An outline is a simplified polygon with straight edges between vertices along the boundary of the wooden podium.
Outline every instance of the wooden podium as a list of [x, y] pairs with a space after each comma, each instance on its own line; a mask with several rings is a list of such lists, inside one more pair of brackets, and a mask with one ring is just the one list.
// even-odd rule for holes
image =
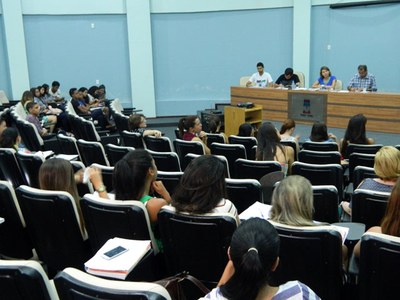
[[246, 108], [234, 106], [225, 106], [224, 110], [225, 124], [225, 136], [233, 135], [237, 135], [240, 125], [244, 123], [248, 123], [257, 129], [261, 126], [262, 122], [262, 105], [254, 105], [254, 108]]

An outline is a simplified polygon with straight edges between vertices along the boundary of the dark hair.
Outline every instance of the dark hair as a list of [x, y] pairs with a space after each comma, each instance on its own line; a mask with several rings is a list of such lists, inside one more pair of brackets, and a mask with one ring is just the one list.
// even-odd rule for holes
[[280, 130], [280, 134], [284, 134], [287, 130], [291, 130], [290, 129], [295, 127], [296, 125], [294, 120], [292, 119], [288, 119], [284, 121], [282, 125]]
[[258, 141], [256, 157], [257, 160], [275, 160], [277, 150], [278, 146], [284, 154], [286, 152], [280, 142], [280, 139], [278, 135], [275, 127], [272, 123], [268, 122], [264, 122], [259, 129], [257, 139]]
[[30, 112], [30, 109], [34, 107], [36, 105], [38, 105], [36, 102], [30, 101], [28, 102], [27, 102], [25, 106], [27, 111]]
[[225, 172], [225, 167], [221, 160], [214, 156], [208, 155], [203, 155], [191, 161], [185, 170], [172, 198], [172, 205], [179, 211], [187, 212], [197, 214], [210, 213], [226, 195]]
[[53, 81], [52, 83], [52, 87], [60, 87], [60, 83], [57, 81]]
[[192, 129], [195, 125], [195, 122], [197, 118], [198, 120], [198, 116], [195, 115], [186, 117], [180, 119], [178, 125], [179, 132], [181, 139], [183, 136], [185, 131], [188, 132], [191, 127]]
[[121, 160], [117, 162], [114, 168], [112, 179], [114, 190], [115, 188], [115, 199], [120, 200], [139, 200], [143, 195], [145, 185], [149, 169], [154, 167], [152, 157], [146, 150], [138, 149], [137, 150], [128, 152]]
[[36, 97], [35, 93], [37, 89], [38, 90], [40, 91], [41, 90], [37, 87], [32, 87], [30, 90], [31, 94], [32, 92], [33, 97]]
[[221, 120], [219, 116], [217, 115], [210, 115], [208, 122], [208, 128], [210, 133], [219, 133], [219, 130], [218, 130], [221, 124]]
[[286, 68], [284, 74], [287, 75], [293, 75], [293, 69], [291, 68]]
[[[78, 91], [82, 93], [86, 91], [87, 91], [89, 90], [85, 87], [80, 87]], [[85, 101], [85, 102], [89, 104], [89, 96], [87, 95], [85, 96], [83, 96], [83, 98]]]
[[386, 211], [381, 223], [382, 233], [387, 234], [394, 236], [400, 236], [400, 180], [399, 178], [393, 188], [387, 204]]
[[24, 107], [26, 107], [26, 103], [29, 102], [33, 101], [34, 99], [34, 97], [31, 91], [27, 90], [28, 91], [24, 91], [22, 96], [21, 103]]
[[248, 123], [244, 123], [239, 126], [238, 136], [249, 137], [251, 136], [253, 129], [253, 127]]
[[322, 66], [320, 69], [320, 77], [323, 78], [322, 73], [323, 70], [327, 70], [329, 72], [329, 76], [331, 76], [331, 72], [329, 68], [326, 66]]
[[91, 96], [96, 97], [96, 95], [97, 97], [96, 92], [99, 88], [96, 86], [91, 86], [88, 91], [88, 92]]
[[144, 118], [146, 117], [142, 114], [133, 114], [129, 116], [128, 122], [129, 130], [132, 131], [139, 128], [142, 118]]
[[358, 114], [354, 116], [349, 120], [348, 124], [341, 147], [341, 152], [344, 157], [346, 154], [347, 146], [349, 143], [360, 144], [368, 144], [368, 140], [366, 136], [366, 128], [367, 118], [362, 114]]
[[231, 300], [236, 300], [247, 299], [251, 300], [256, 299], [261, 289], [268, 284], [270, 273], [279, 255], [280, 243], [279, 235], [273, 225], [264, 219], [256, 218], [250, 218], [239, 225], [232, 237], [230, 247], [230, 256], [233, 263], [235, 272], [229, 280], [220, 288], [223, 296]]
[[69, 94], [72, 98], [74, 93], [76, 90], [77, 92], [77, 88], [72, 88], [69, 90]]
[[311, 131], [310, 140], [313, 142], [323, 142], [329, 139], [327, 131], [327, 127], [325, 123], [315, 122], [312, 127]]
[[7, 127], [2, 133], [0, 137], [0, 144], [1, 148], [14, 148], [16, 143], [19, 135], [18, 130], [12, 127]]
[[367, 65], [359, 65], [358, 68], [358, 70], [368, 71]]
[[264, 68], [264, 64], [262, 62], [258, 62], [257, 65], [257, 67], [260, 67]]

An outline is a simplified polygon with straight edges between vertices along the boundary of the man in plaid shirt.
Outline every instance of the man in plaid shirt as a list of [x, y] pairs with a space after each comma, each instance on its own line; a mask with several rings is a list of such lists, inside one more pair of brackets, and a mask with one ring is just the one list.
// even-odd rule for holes
[[348, 90], [351, 91], [377, 91], [375, 76], [369, 73], [366, 65], [359, 65], [358, 68], [358, 73], [354, 75], [354, 76], [350, 81], [348, 85]]

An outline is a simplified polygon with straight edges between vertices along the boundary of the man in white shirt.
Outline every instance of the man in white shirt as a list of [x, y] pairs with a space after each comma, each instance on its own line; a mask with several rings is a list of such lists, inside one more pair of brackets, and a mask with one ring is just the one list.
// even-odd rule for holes
[[258, 72], [254, 73], [246, 84], [247, 88], [252, 86], [257, 87], [265, 87], [272, 86], [273, 82], [273, 80], [270, 74], [266, 72], [264, 72], [264, 66], [262, 62], [258, 62], [260, 63], [257, 63], [257, 68]]
[[50, 87], [49, 94], [51, 98], [52, 96], [53, 101], [58, 102], [64, 102], [64, 97], [63, 97], [59, 88], [60, 87], [60, 83], [57, 81], [53, 81], [52, 84], [51, 89]]

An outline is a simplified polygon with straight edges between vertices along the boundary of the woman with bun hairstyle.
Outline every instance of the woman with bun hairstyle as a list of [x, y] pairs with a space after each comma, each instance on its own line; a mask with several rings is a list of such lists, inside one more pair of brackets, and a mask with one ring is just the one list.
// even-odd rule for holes
[[204, 144], [205, 153], [207, 154], [211, 154], [210, 150], [207, 146], [207, 134], [203, 131], [202, 130], [202, 125], [200, 119], [196, 116], [189, 116], [187, 117], [181, 118], [178, 124], [179, 134], [182, 139], [186, 141], [199, 141]]

